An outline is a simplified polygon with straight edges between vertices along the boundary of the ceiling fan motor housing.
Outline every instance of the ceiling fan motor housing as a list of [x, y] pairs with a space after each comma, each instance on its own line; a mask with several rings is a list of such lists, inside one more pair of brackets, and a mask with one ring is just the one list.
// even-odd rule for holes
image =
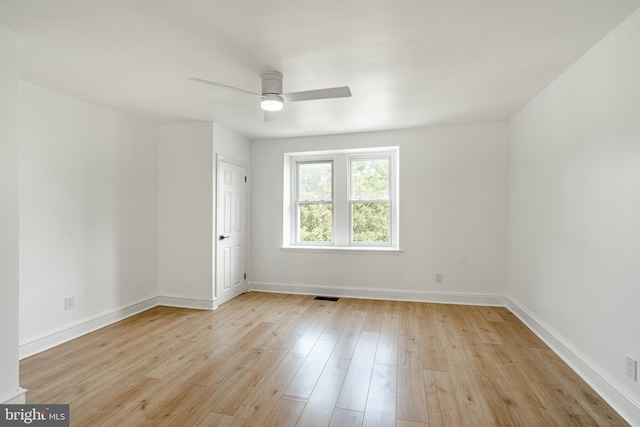
[[275, 71], [270, 71], [261, 73], [262, 85], [262, 95], [271, 94], [279, 95], [283, 93], [282, 86], [283, 74], [279, 72]]

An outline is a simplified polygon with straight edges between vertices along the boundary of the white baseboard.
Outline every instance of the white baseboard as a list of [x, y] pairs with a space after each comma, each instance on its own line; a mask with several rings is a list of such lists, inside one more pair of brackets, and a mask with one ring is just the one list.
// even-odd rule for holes
[[184, 308], [203, 310], [215, 310], [218, 306], [216, 300], [209, 300], [186, 298], [181, 297], [163, 296], [159, 296], [157, 305]]
[[559, 356], [581, 377], [610, 405], [628, 422], [634, 426], [640, 426], [640, 402], [633, 396], [627, 392], [619, 382], [594, 362], [558, 332], [514, 298], [506, 297], [506, 306], [511, 311], [521, 320]]
[[412, 291], [393, 289], [358, 288], [336, 287], [317, 285], [286, 284], [262, 282], [249, 282], [249, 288], [254, 291], [310, 295], [329, 296], [350, 298], [405, 301], [442, 303], [468, 305], [505, 306], [505, 297], [497, 294], [478, 294], [474, 293], [427, 291]]
[[19, 348], [19, 358], [23, 359], [63, 343], [94, 331], [154, 307], [158, 304], [158, 297], [151, 297], [129, 305], [119, 307], [66, 326], [34, 338], [32, 338], [20, 343]]
[[26, 394], [27, 390], [23, 388], [19, 387], [15, 389], [4, 393], [0, 397], [0, 404], [25, 404], [26, 400]]

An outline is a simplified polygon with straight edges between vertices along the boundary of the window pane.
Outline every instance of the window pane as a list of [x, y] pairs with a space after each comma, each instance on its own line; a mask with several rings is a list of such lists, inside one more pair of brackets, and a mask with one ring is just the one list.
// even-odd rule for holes
[[389, 159], [367, 159], [363, 160], [352, 160], [352, 168], [353, 200], [380, 200], [389, 198]]
[[299, 201], [332, 201], [332, 162], [320, 162], [318, 163], [298, 163], [299, 185]]
[[389, 243], [390, 239], [389, 220], [390, 216], [389, 211], [389, 203], [352, 203], [352, 224], [353, 228], [352, 233], [352, 241], [364, 243], [375, 242], [380, 242]]
[[332, 242], [332, 204], [306, 204], [299, 206], [299, 240], [305, 242]]

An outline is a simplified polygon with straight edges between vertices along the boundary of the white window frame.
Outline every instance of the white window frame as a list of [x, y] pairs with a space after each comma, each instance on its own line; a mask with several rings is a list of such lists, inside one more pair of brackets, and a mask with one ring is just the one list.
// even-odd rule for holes
[[[285, 153], [284, 158], [283, 219], [283, 249], [295, 250], [299, 249], [336, 250], [391, 251], [400, 251], [399, 232], [399, 147], [376, 147], [372, 148]], [[352, 242], [352, 183], [351, 166], [353, 160], [374, 159], [389, 158], [389, 166], [390, 242], [385, 243], [373, 242]], [[298, 182], [297, 167], [298, 163], [330, 161], [333, 163], [332, 214], [333, 242], [299, 242], [298, 227]]]

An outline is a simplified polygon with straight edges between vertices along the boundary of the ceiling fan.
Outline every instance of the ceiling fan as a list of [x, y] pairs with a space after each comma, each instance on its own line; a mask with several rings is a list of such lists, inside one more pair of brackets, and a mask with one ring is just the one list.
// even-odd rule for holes
[[281, 111], [285, 102], [293, 102], [313, 100], [339, 98], [351, 96], [351, 92], [348, 86], [313, 90], [290, 93], [283, 93], [282, 86], [283, 74], [276, 71], [268, 71], [261, 73], [262, 89], [260, 94], [223, 84], [194, 77], [188, 79], [192, 81], [230, 89], [261, 98], [260, 105], [263, 110], [267, 112], [274, 112]]

